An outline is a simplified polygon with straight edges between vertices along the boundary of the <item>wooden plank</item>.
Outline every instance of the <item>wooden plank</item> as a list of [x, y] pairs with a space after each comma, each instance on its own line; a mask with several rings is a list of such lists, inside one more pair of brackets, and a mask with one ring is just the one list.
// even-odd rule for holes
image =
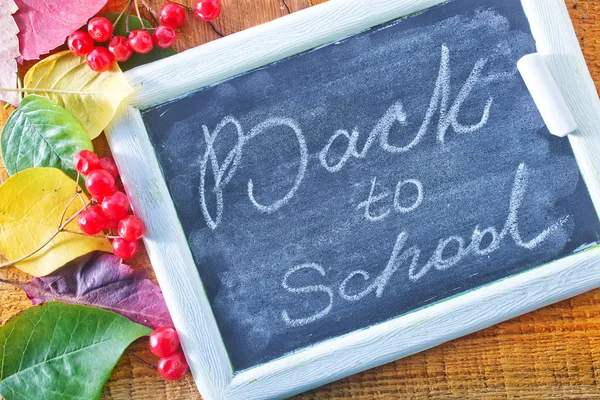
[[[600, 290], [591, 292], [515, 319], [402, 360], [345, 379], [296, 397], [296, 399], [381, 399], [400, 398], [433, 399], [438, 398], [461, 399], [509, 398], [518, 397], [524, 399], [557, 398], [589, 399], [600, 398]], [[180, 382], [166, 383], [152, 370], [129, 356], [123, 356], [104, 391], [103, 399], [200, 399], [190, 375]], [[282, 0], [223, 0], [223, 15], [213, 24], [218, 31], [229, 34], [283, 15], [288, 12]], [[596, 86], [600, 88], [600, 28], [598, 0], [566, 0]], [[177, 46], [179, 50], [201, 44], [219, 37], [206, 23], [195, 21], [184, 26]], [[2, 323], [28, 305], [28, 301], [19, 290], [0, 284], [0, 319]], [[153, 277], [152, 268], [144, 251], [129, 264], [139, 269], [143, 268]], [[147, 350], [145, 341], [139, 341], [130, 351], [153, 363], [157, 362]], [[285, 0], [291, 12], [325, 0]], [[13, 269], [0, 271], [1, 278], [26, 281], [26, 276]], [[124, 0], [110, 0], [108, 6], [111, 11], [120, 11]], [[147, 5], [157, 11], [163, 0], [144, 0]], [[98, 139], [95, 146], [106, 153], [106, 144]], [[3, 111], [0, 115], [0, 125], [6, 120], [8, 113]], [[0, 168], [0, 179], [6, 179], [5, 171]], [[144, 11], [145, 17], [152, 19], [148, 12]]]

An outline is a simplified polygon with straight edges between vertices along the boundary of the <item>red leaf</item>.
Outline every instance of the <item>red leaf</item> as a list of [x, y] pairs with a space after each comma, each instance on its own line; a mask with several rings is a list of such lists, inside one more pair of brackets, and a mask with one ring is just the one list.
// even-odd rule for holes
[[105, 309], [122, 315], [135, 322], [154, 328], [172, 324], [162, 293], [158, 285], [147, 279], [143, 271], [136, 271], [122, 263], [120, 259], [109, 253], [94, 252], [79, 258], [69, 263], [51, 275], [41, 278], [35, 278], [27, 284], [16, 283], [0, 280], [0, 282], [10, 283], [23, 289], [34, 305], [40, 304], [51, 301], [59, 301], [64, 303], [93, 306]]
[[20, 31], [18, 35], [22, 59], [29, 60], [38, 59], [40, 55], [45, 54], [64, 43], [67, 36], [88, 22], [87, 21], [101, 10], [108, 0], [15, 0], [19, 10], [14, 16]]
[[[17, 8], [13, 0], [0, 0], [0, 87], [14, 89], [17, 87], [17, 65], [16, 58], [19, 57], [19, 46], [17, 37], [18, 29], [12, 14], [16, 12]], [[5, 101], [18, 107], [19, 101], [19, 94], [0, 91], [0, 100]]]

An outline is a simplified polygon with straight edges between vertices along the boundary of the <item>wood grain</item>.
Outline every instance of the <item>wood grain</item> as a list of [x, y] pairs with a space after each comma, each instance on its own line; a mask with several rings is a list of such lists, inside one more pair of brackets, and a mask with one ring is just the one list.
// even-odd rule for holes
[[[404, 398], [427, 399], [491, 399], [510, 398], [533, 399], [547, 398], [568, 399], [600, 399], [600, 289], [498, 325], [427, 351], [345, 379], [296, 397], [296, 399], [389, 399]], [[179, 51], [219, 38], [218, 33], [230, 34], [284, 15], [325, 0], [223, 0], [223, 14], [214, 23], [214, 27], [192, 19], [185, 24], [176, 47]], [[104, 390], [103, 399], [200, 399], [190, 375], [178, 383], [165, 383], [153, 370], [127, 354], [120, 361]], [[598, 88], [600, 84], [600, 29], [598, 0], [566, 0], [574, 24], [588, 64]], [[30, 304], [20, 291], [5, 285], [0, 285], [0, 319], [2, 323]], [[160, 8], [163, 0], [140, 0], [140, 5], [146, 18], [152, 20], [152, 13]], [[142, 340], [130, 348], [133, 353], [155, 365], [156, 360], [146, 349], [146, 344]], [[153, 279], [153, 272], [147, 256], [143, 251], [130, 263], [134, 268], [145, 269]], [[28, 277], [13, 269], [0, 271], [2, 278], [25, 281]], [[112, 11], [120, 11], [125, 0], [109, 0], [107, 7]], [[95, 144], [101, 152], [108, 152], [105, 141], [98, 139]], [[8, 118], [8, 112], [0, 112], [0, 125]], [[0, 167], [0, 180], [6, 179], [6, 172]]]

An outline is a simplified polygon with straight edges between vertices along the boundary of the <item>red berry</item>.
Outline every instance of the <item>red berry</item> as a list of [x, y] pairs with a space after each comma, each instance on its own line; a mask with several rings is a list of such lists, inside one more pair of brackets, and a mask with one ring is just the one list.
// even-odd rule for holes
[[114, 60], [114, 55], [110, 51], [103, 47], [95, 47], [87, 56], [87, 63], [90, 69], [96, 72], [104, 72], [109, 70]]
[[168, 326], [162, 326], [153, 331], [149, 338], [149, 347], [151, 352], [158, 357], [168, 357], [176, 352], [180, 343], [178, 335], [174, 327]]
[[91, 171], [99, 168], [100, 164], [99, 160], [96, 154], [88, 150], [82, 150], [75, 154], [73, 162], [74, 168], [83, 175], [88, 175]]
[[78, 224], [82, 232], [89, 235], [95, 235], [102, 231], [106, 226], [105, 218], [100, 207], [98, 206], [93, 206], [81, 212], [78, 217]]
[[146, 54], [151, 51], [153, 47], [152, 38], [148, 31], [144, 30], [134, 30], [129, 33], [128, 42], [131, 48], [137, 53], [142, 54]]
[[127, 195], [122, 192], [118, 191], [105, 197], [102, 202], [101, 206], [104, 216], [111, 220], [119, 221], [127, 215], [129, 208], [129, 201]]
[[185, 357], [182, 352], [177, 352], [167, 357], [161, 358], [158, 363], [157, 368], [160, 375], [166, 380], [171, 381], [178, 380], [184, 377], [188, 370], [188, 365], [186, 361]]
[[174, 28], [164, 25], [159, 25], [154, 31], [152, 38], [154, 44], [160, 48], [165, 49], [170, 47], [176, 42], [177, 36], [176, 32], [175, 32]]
[[137, 253], [139, 246], [137, 241], [127, 241], [121, 238], [117, 238], [113, 240], [112, 245], [113, 253], [118, 257], [122, 259], [128, 259], [133, 257]]
[[199, 19], [206, 21], [210, 21], [218, 17], [221, 11], [221, 4], [220, 0], [196, 0], [194, 9], [195, 11], [194, 16]]
[[102, 202], [105, 196], [92, 196], [93, 201], [97, 204], [100, 205], [101, 205]]
[[112, 231], [116, 231], [118, 227], [118, 220], [110, 220], [110, 219], [106, 221], [106, 228], [110, 229]]
[[96, 17], [91, 19], [88, 23], [88, 31], [91, 37], [97, 42], [105, 42], [110, 39], [113, 31], [113, 26], [111, 22], [107, 18], [101, 17]]
[[132, 215], [129, 215], [121, 220], [118, 225], [118, 230], [119, 236], [125, 240], [130, 241], [135, 241], [140, 239], [143, 235], [145, 231], [145, 226], [143, 222], [138, 218]]
[[167, 2], [161, 8], [159, 14], [160, 23], [163, 25], [169, 26], [173, 28], [176, 28], [180, 26], [184, 23], [186, 15], [185, 9], [181, 6], [173, 3]]
[[108, 49], [114, 56], [115, 61], [119, 62], [123, 62], [128, 60], [132, 56], [133, 52], [128, 42], [127, 38], [120, 36], [114, 36], [110, 41], [108, 45]]
[[96, 169], [89, 173], [86, 179], [86, 186], [91, 195], [98, 199], [103, 198], [112, 194], [115, 190], [115, 181], [111, 174], [104, 170], [100, 169]]
[[99, 160], [99, 162], [100, 168], [108, 172], [112, 175], [115, 180], [119, 178], [119, 173], [116, 165], [113, 158], [111, 157], [104, 157]]
[[94, 41], [91, 36], [86, 31], [78, 30], [71, 34], [68, 38], [68, 46], [71, 52], [76, 56], [80, 57], [85, 55], [89, 53], [94, 47]]

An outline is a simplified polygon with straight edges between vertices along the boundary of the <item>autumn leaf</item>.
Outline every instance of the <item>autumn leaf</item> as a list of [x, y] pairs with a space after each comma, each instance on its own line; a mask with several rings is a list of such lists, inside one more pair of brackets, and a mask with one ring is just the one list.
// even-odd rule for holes
[[[17, 7], [13, 0], [0, 0], [0, 87], [4, 88], [13, 89], [17, 89], [17, 63], [16, 58], [20, 57], [19, 48], [19, 43], [16, 35], [19, 31], [12, 14], [17, 11]], [[15, 106], [19, 104], [19, 94], [0, 91], [0, 100], [7, 102]]]
[[0, 282], [13, 284], [24, 290], [29, 299], [36, 305], [51, 301], [58, 301], [71, 304], [95, 306], [120, 314], [135, 322], [154, 328], [173, 325], [161, 291], [158, 285], [146, 278], [144, 271], [135, 271], [125, 264], [117, 257], [109, 253], [94, 252], [78, 258], [58, 270], [54, 273], [43, 278], [35, 278], [27, 283], [16, 283], [0, 280]]
[[[95, 250], [110, 251], [110, 244], [107, 239], [62, 232], [56, 234], [62, 214], [74, 193], [75, 182], [60, 170], [53, 168], [31, 168], [13, 175], [0, 186], [0, 252], [9, 260], [16, 260], [38, 248], [55, 234], [51, 241], [38, 252], [23, 261], [16, 263], [15, 266], [25, 272], [38, 277], [47, 275], [74, 259]], [[83, 205], [77, 199], [67, 208], [66, 217], [74, 215]], [[74, 221], [66, 227], [73, 231], [79, 231], [78, 224]]]
[[93, 145], [87, 133], [78, 121], [66, 110], [45, 97], [34, 95], [29, 95], [24, 98], [19, 108], [12, 113], [4, 126], [0, 142], [2, 157], [7, 171], [11, 176], [27, 168], [38, 167], [50, 167], [59, 168], [73, 179], [77, 179], [77, 173], [73, 165], [73, 158], [78, 151], [85, 150], [93, 151]]
[[75, 56], [69, 51], [64, 51], [48, 57], [34, 65], [27, 73], [24, 80], [24, 88], [29, 89], [36, 89], [62, 107], [70, 111], [86, 130], [92, 140], [97, 137], [113, 118], [122, 100], [130, 94], [133, 90], [127, 82], [117, 63], [114, 63], [109, 71], [101, 73], [94, 72], [87, 66], [85, 58]]
[[102, 392], [102, 388], [123, 352], [135, 339], [151, 334], [150, 329], [132, 322], [117, 314], [96, 308], [51, 302], [41, 306], [27, 309], [11, 319], [0, 329], [0, 394], [5, 400], [22, 399], [36, 399], [53, 400], [76, 399], [85, 400], [98, 399]]
[[34, 60], [63, 44], [67, 36], [79, 28], [102, 9], [108, 0], [15, 0], [19, 10], [14, 16], [20, 31], [18, 35], [21, 57], [26, 60]]

